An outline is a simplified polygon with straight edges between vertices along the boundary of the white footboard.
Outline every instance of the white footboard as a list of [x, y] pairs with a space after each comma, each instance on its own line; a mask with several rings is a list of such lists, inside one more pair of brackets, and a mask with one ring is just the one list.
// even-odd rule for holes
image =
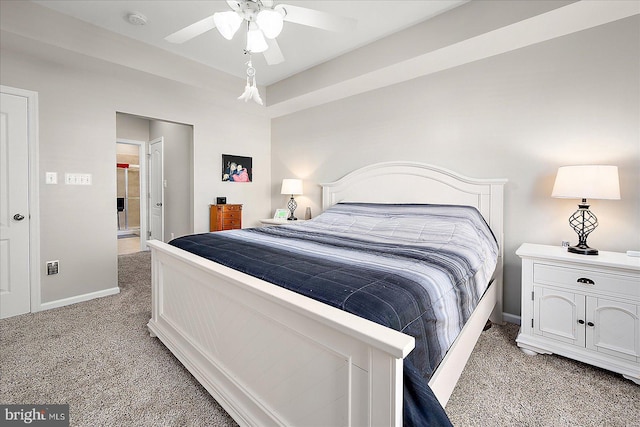
[[414, 338], [209, 261], [158, 241], [151, 241], [152, 261], [152, 317], [148, 326], [209, 392], [240, 425], [267, 426], [271, 425], [318, 426], [335, 426], [402, 425], [402, 359], [414, 348]]

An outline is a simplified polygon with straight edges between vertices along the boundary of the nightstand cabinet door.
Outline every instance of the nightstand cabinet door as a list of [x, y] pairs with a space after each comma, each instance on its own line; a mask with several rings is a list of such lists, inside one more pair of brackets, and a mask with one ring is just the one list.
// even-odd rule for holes
[[550, 288], [534, 286], [534, 334], [540, 335], [547, 338], [582, 347], [585, 345], [585, 297], [582, 295]]
[[640, 306], [599, 297], [587, 297], [587, 311], [586, 344], [587, 348], [602, 353], [636, 362], [640, 361]]

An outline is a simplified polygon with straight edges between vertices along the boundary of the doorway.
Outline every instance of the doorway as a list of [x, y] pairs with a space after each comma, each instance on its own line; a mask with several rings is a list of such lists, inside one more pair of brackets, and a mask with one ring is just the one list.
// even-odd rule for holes
[[119, 255], [138, 252], [142, 250], [141, 234], [145, 229], [143, 219], [145, 215], [143, 199], [144, 179], [145, 174], [144, 163], [145, 142], [119, 139], [116, 144], [116, 204], [118, 251]]
[[[140, 205], [140, 230], [141, 250], [146, 250], [146, 241], [150, 239], [165, 241], [193, 232], [193, 126], [191, 125], [117, 112], [116, 117], [116, 141], [137, 145], [142, 148], [139, 154], [141, 194]], [[124, 226], [124, 210], [119, 215], [121, 234], [127, 234], [134, 225], [129, 217], [128, 228]], [[129, 166], [127, 173], [131, 178], [133, 169]], [[124, 197], [120, 194], [114, 194], [114, 198]], [[135, 164], [133, 160], [124, 163]], [[124, 171], [116, 171], [124, 176]], [[122, 239], [118, 239], [118, 243], [122, 245]], [[129, 214], [133, 207], [129, 205]]]

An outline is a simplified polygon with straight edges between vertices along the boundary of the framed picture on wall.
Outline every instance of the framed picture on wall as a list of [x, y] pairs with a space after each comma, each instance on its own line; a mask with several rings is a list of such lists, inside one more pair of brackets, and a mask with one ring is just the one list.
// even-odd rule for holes
[[222, 181], [235, 182], [252, 182], [252, 157], [247, 157], [234, 155], [222, 154]]

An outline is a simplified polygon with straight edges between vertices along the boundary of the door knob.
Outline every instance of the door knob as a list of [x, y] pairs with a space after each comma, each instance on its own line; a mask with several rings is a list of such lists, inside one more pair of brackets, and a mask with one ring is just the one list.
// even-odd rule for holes
[[161, 207], [162, 205], [162, 203], [156, 203], [157, 208], [158, 207]]
[[13, 216], [14, 221], [15, 220], [18, 221], [22, 221], [25, 217], [22, 215], [18, 213]]

